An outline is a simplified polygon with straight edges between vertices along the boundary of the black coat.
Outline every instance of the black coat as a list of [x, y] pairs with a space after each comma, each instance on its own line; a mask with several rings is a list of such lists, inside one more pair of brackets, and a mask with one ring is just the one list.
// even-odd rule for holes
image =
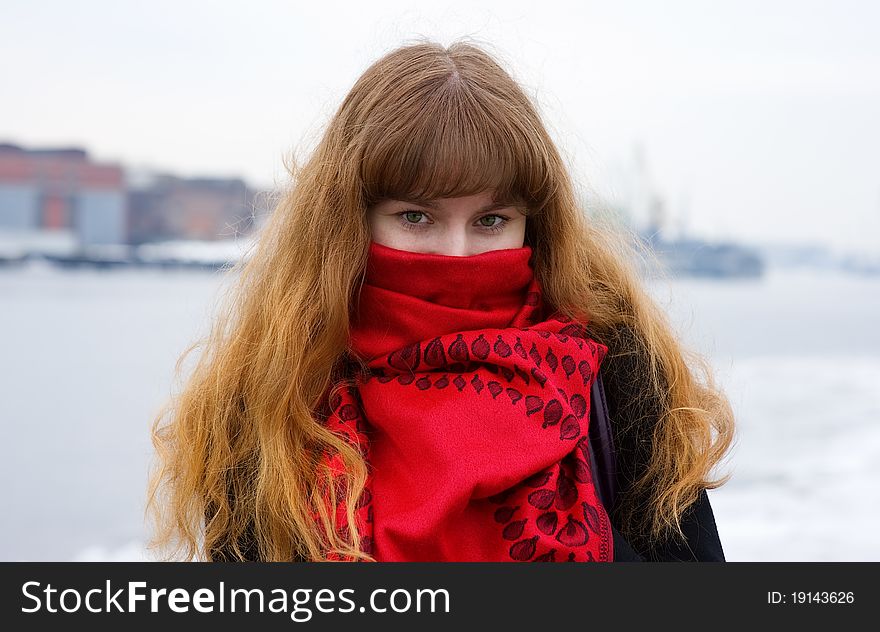
[[725, 558], [707, 493], [703, 489], [698, 500], [685, 513], [681, 520], [682, 529], [687, 539], [683, 544], [676, 539], [671, 539], [662, 545], [654, 547], [649, 550], [636, 551], [615, 527], [612, 522], [614, 557], [615, 562], [724, 562]]
[[[607, 356], [603, 362], [601, 371], [605, 397], [615, 449], [616, 467], [616, 484], [618, 495], [630, 487], [644, 472], [651, 455], [653, 430], [662, 412], [657, 408], [657, 403], [643, 397], [640, 366], [649, 361], [637, 352], [618, 352]], [[724, 562], [725, 558], [707, 492], [703, 488], [696, 502], [687, 509], [681, 517], [681, 526], [687, 541], [681, 543], [678, 538], [654, 545], [632, 546], [616, 528], [619, 521], [619, 505], [610, 510], [614, 547], [614, 561], [677, 561]], [[617, 349], [641, 349], [639, 345], [626, 340], [626, 330], [622, 330]]]

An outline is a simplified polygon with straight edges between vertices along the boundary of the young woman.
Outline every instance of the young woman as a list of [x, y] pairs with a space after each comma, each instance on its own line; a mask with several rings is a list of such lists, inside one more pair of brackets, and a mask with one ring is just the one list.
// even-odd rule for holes
[[[148, 499], [158, 525], [151, 545], [172, 551], [168, 559], [246, 560], [501, 561], [724, 560], [706, 491], [727, 481], [709, 477], [732, 443], [734, 425], [729, 402], [713, 384], [706, 362], [685, 350], [640, 282], [626, 238], [584, 214], [569, 174], [529, 97], [482, 48], [461, 40], [448, 47], [427, 41], [398, 48], [372, 64], [352, 87], [307, 163], [292, 171], [292, 184], [263, 228], [255, 250], [239, 267], [236, 287], [184, 388], [155, 421], [154, 442], [161, 460]], [[617, 458], [615, 500], [606, 507], [600, 499], [589, 426], [598, 376], [604, 384]]]

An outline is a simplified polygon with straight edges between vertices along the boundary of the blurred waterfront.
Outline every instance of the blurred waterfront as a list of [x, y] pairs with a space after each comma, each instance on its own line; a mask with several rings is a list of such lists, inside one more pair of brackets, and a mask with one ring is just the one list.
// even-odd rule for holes
[[[46, 265], [0, 270], [0, 320], [3, 354], [1, 410], [3, 436], [1, 473], [7, 484], [0, 548], [1, 560], [141, 560], [145, 529], [142, 517], [147, 473], [152, 455], [148, 426], [171, 389], [174, 363], [185, 346], [206, 328], [223, 283], [220, 273], [202, 270], [113, 269], [62, 269]], [[690, 345], [708, 355], [737, 412], [740, 437], [729, 465], [735, 473], [729, 485], [710, 493], [728, 560], [790, 560], [807, 561], [880, 560], [880, 546], [875, 535], [880, 523], [876, 490], [880, 484], [880, 309], [880, 278], [845, 275], [835, 271], [770, 268], [761, 279], [652, 281], [652, 289]]]
[[181, 352], [207, 328], [226, 266], [245, 255], [279, 195], [290, 185], [288, 165], [305, 159], [356, 79], [378, 57], [408, 39], [426, 36], [447, 44], [463, 36], [487, 44], [533, 98], [572, 174], [584, 208], [640, 235], [676, 280], [653, 279], [652, 287], [691, 346], [708, 355], [737, 412], [741, 437], [730, 463], [735, 475], [728, 485], [710, 494], [729, 560], [879, 560], [880, 408], [880, 175], [880, 82], [878, 78], [880, 3], [714, 3], [677, 2], [481, 3], [320, 3], [265, 2], [248, 12], [238, 3], [127, 2], [9, 3], [1, 46], [7, 92], [0, 114], [0, 414], [2, 473], [8, 484], [0, 525], [0, 560], [129, 560], [142, 558], [144, 493], [151, 454], [150, 423], [173, 388], [172, 371]]

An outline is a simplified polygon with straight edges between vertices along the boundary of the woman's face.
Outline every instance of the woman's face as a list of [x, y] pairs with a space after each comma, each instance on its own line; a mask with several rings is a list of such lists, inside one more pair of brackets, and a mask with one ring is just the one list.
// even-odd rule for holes
[[372, 233], [372, 239], [379, 244], [406, 251], [454, 256], [469, 256], [493, 250], [524, 247], [526, 216], [515, 206], [493, 204], [492, 192], [487, 191], [474, 195], [455, 198], [439, 198], [419, 203], [393, 199], [383, 200], [368, 209], [368, 218]]

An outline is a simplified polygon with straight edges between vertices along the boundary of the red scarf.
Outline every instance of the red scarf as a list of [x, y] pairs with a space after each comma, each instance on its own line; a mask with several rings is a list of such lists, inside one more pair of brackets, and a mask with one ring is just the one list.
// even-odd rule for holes
[[[608, 348], [588, 338], [584, 326], [558, 313], [545, 318], [541, 292], [532, 268], [530, 246], [459, 257], [403, 251], [372, 242], [357, 314], [353, 315], [350, 334], [351, 350], [368, 363], [370, 372], [330, 401], [328, 426], [359, 447], [369, 463], [369, 478], [356, 513], [363, 549], [380, 561], [609, 561], [613, 558], [610, 522], [594, 488], [587, 445], [591, 383]], [[342, 502], [335, 515], [342, 534], [348, 531]], [[326, 461], [338, 473], [341, 461], [336, 455]]]

